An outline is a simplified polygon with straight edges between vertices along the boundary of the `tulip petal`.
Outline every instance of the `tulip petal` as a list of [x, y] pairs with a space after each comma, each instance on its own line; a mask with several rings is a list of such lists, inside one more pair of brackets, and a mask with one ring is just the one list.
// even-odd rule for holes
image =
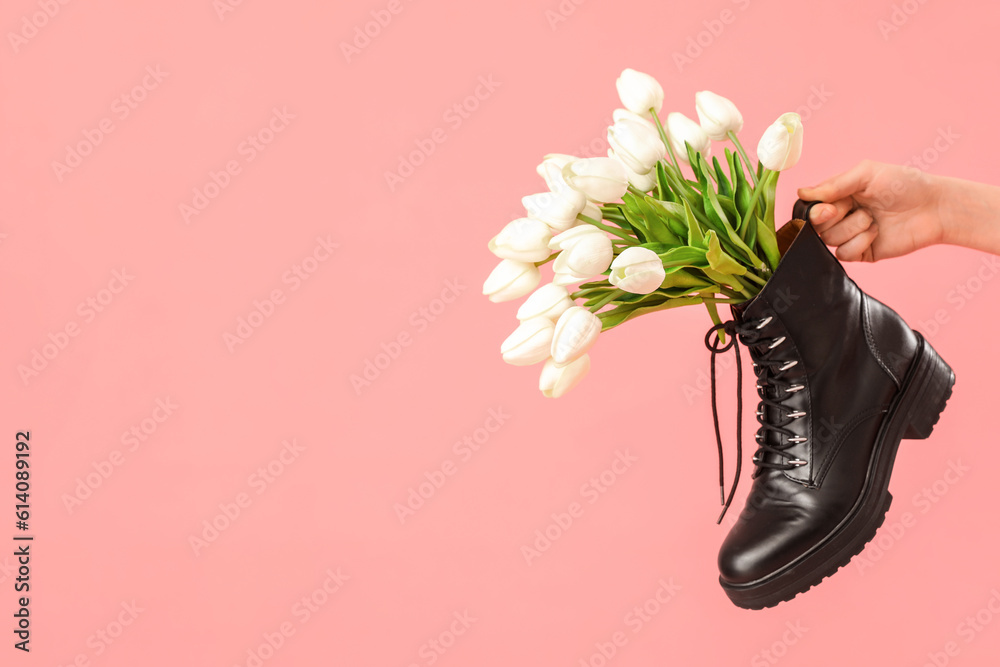
[[556, 366], [554, 360], [550, 358], [543, 367], [539, 381], [539, 388], [545, 398], [558, 398], [564, 395], [578, 384], [589, 372], [591, 364], [589, 355], [585, 354], [574, 361], [564, 366]]
[[596, 341], [602, 329], [601, 320], [593, 313], [581, 306], [575, 306], [566, 310], [560, 317], [556, 324], [551, 346], [551, 355], [556, 366], [564, 366], [576, 360], [588, 351]]

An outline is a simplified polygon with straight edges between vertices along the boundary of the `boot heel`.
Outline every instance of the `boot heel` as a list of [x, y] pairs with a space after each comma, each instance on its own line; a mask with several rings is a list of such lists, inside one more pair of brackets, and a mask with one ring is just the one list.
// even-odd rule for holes
[[916, 369], [911, 378], [910, 391], [915, 391], [916, 395], [909, 410], [909, 423], [902, 437], [906, 439], [925, 439], [930, 436], [952, 393], [952, 389], [955, 382], [955, 374], [925, 339], [921, 338], [921, 352], [918, 357]]

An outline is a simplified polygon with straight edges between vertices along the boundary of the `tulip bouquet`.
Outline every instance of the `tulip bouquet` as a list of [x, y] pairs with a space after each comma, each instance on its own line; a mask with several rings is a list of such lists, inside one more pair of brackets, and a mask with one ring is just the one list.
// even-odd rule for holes
[[[589, 351], [601, 333], [645, 313], [703, 303], [714, 323], [721, 323], [716, 306], [744, 302], [758, 293], [780, 261], [773, 214], [778, 174], [796, 163], [802, 151], [802, 124], [797, 113], [784, 113], [764, 132], [758, 144], [756, 165], [751, 161], [738, 138], [744, 119], [732, 101], [706, 90], [695, 94], [698, 123], [676, 111], [660, 118], [665, 93], [657, 80], [646, 74], [627, 68], [616, 82], [623, 108], [615, 111], [608, 131], [609, 157], [581, 158], [550, 153], [537, 168], [549, 191], [523, 197], [526, 216], [509, 222], [489, 243], [489, 249], [501, 260], [484, 283], [483, 292], [493, 303], [517, 299], [533, 291], [516, 312], [521, 325], [500, 345], [504, 361], [517, 366], [544, 362], [539, 387], [546, 397], [559, 397], [576, 385], [590, 370]], [[724, 148], [724, 164], [711, 155], [712, 141], [728, 141], [734, 146]], [[542, 266], [552, 261], [553, 279], [539, 289]]]

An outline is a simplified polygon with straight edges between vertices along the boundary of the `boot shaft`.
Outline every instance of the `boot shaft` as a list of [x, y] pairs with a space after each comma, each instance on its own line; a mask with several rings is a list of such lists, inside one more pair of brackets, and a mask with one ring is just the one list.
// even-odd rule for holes
[[761, 396], [779, 400], [783, 407], [761, 404], [761, 416], [767, 423], [780, 425], [787, 433], [764, 429], [763, 441], [787, 452], [787, 456], [764, 452], [761, 459], [771, 462], [795, 461], [799, 467], [782, 472], [788, 478], [811, 487], [820, 484], [849, 431], [875, 419], [898, 391], [918, 348], [918, 337], [893, 310], [861, 291], [826, 247], [810, 224], [804, 225], [766, 285], [754, 299], [731, 307], [735, 320], [742, 325], [756, 323], [756, 341], [745, 340], [757, 367], [777, 358], [785, 363], [779, 366], [772, 365], [769, 371], [781, 370], [779, 374], [785, 389], [791, 387], [792, 393], [765, 387]]

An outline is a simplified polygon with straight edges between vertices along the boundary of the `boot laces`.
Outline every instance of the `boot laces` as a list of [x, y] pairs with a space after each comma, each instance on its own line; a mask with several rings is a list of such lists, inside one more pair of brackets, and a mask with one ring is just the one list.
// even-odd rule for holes
[[[805, 386], [794, 383], [784, 377], [787, 371], [798, 364], [797, 360], [782, 359], [779, 350], [786, 337], [764, 337], [759, 331], [771, 321], [771, 316], [738, 324], [732, 320], [712, 327], [706, 334], [705, 343], [710, 352], [712, 406], [719, 460], [720, 501], [724, 507], [716, 523], [721, 523], [734, 497], [740, 477], [742, 458], [741, 428], [742, 416], [742, 367], [738, 340], [750, 350], [757, 379], [756, 385], [759, 401], [756, 416], [760, 426], [756, 434], [757, 449], [754, 455], [755, 473], [763, 468], [785, 470], [797, 468], [808, 463], [785, 450], [792, 445], [805, 442], [806, 438], [797, 435], [787, 428], [793, 421], [806, 416], [806, 412], [793, 409], [782, 403]], [[727, 497], [725, 491], [723, 451], [718, 415], [716, 385], [716, 356], [731, 349], [736, 350], [737, 390], [736, 441], [737, 447], [736, 473]], [[718, 334], [721, 329], [731, 337], [724, 345]], [[767, 453], [776, 454], [777, 460], [764, 460]], [[769, 440], [768, 433], [775, 433]]]

